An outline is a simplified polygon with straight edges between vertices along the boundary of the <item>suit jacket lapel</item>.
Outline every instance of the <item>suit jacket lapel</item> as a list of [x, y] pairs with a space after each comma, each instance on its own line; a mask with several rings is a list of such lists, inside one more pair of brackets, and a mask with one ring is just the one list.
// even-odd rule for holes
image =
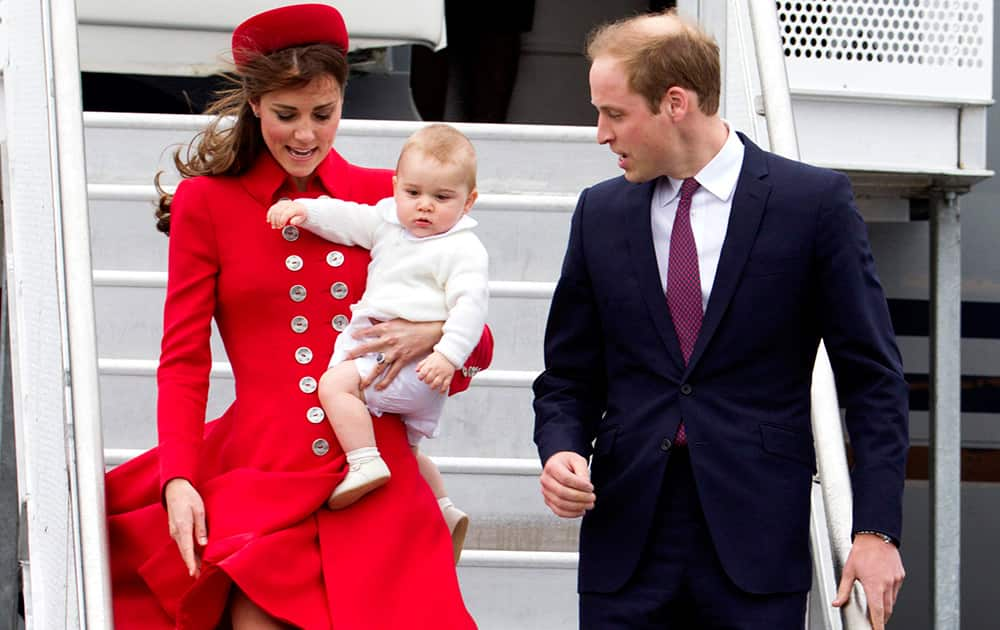
[[690, 373], [700, 358], [721, 320], [738, 285], [742, 271], [756, 237], [771, 189], [771, 185], [763, 181], [768, 172], [763, 151], [746, 138], [743, 134], [739, 134], [745, 148], [744, 159], [734, 196], [730, 217], [713, 285], [700, 331], [685, 373]]
[[637, 186], [631, 186], [627, 189], [625, 208], [628, 224], [628, 241], [630, 249], [630, 256], [640, 288], [640, 292], [645, 302], [651, 318], [671, 358], [677, 366], [683, 368], [684, 362], [661, 282], [653, 241], [650, 215], [652, 196], [655, 189], [656, 179]]

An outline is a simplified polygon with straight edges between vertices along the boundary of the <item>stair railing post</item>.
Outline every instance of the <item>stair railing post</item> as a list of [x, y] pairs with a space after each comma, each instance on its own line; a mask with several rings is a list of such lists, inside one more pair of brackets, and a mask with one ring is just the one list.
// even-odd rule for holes
[[[13, 406], [11, 375], [10, 346], [6, 274], [0, 273], [0, 628], [15, 628], [20, 588], [20, 574], [18, 565], [19, 551], [19, 508], [14, 437]], [[5, 267], [3, 223], [0, 221], [0, 271]], [[0, 201], [0, 213], [5, 209]]]
[[952, 191], [932, 191], [930, 214], [930, 307], [931, 327], [930, 386], [930, 456], [931, 538], [933, 546], [931, 561], [931, 616], [934, 630], [957, 630], [960, 626], [961, 441], [961, 234], [958, 195]]
[[[819, 478], [822, 486], [829, 541], [812, 540], [814, 544], [831, 544], [838, 580], [851, 548], [852, 494], [846, 456], [844, 436], [832, 369], [824, 344], [820, 341], [813, 372], [811, 396], [812, 421]], [[775, 3], [769, 0], [749, 0], [748, 4], [753, 32], [757, 62], [771, 151], [792, 159], [799, 159], [799, 149]], [[844, 626], [849, 630], [870, 629], [870, 623], [866, 614], [867, 603], [861, 586], [855, 582], [849, 604], [842, 609]]]
[[103, 445], [100, 409], [96, 331], [92, 276], [82, 103], [76, 5], [75, 0], [48, 0], [42, 14], [47, 20], [45, 52], [51, 79], [56, 150], [53, 154], [53, 194], [55, 210], [61, 225], [62, 265], [65, 317], [65, 342], [68, 346], [67, 378], [65, 384], [70, 406], [67, 410], [67, 441], [71, 443], [68, 452], [71, 491], [77, 550], [78, 588], [80, 592], [80, 627], [89, 630], [111, 630], [113, 626], [105, 503]]

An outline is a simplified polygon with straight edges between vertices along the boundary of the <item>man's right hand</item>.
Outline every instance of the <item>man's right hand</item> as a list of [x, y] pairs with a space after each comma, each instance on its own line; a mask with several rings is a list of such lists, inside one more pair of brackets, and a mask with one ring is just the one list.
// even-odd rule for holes
[[164, 496], [167, 510], [170, 535], [177, 545], [190, 576], [197, 578], [200, 574], [201, 557], [201, 548], [208, 544], [205, 510], [201, 496], [188, 480], [181, 478], [170, 479], [165, 487]]
[[594, 489], [591, 483], [587, 461], [584, 457], [574, 451], [562, 451], [554, 454], [546, 461], [540, 479], [542, 494], [546, 505], [558, 516], [565, 518], [573, 518], [581, 516], [588, 510], [594, 508], [595, 498]]

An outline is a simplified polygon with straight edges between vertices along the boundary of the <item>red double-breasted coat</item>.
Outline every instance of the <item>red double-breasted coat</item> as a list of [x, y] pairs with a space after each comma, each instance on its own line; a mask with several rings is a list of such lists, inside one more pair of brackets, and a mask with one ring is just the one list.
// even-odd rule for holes
[[[116, 628], [215, 628], [222, 616], [232, 582], [274, 617], [307, 629], [475, 628], [460, 595], [448, 533], [430, 489], [421, 477], [407, 443], [404, 427], [394, 416], [374, 420], [378, 445], [392, 472], [391, 482], [350, 508], [334, 512], [322, 506], [344, 473], [344, 456], [321, 409], [314, 389], [329, 359], [337, 335], [349, 321], [349, 307], [364, 291], [369, 254], [364, 249], [333, 244], [301, 229], [273, 230], [264, 215], [276, 199], [294, 194], [281, 167], [265, 152], [249, 172], [239, 177], [196, 177], [181, 182], [172, 204], [168, 283], [158, 384], [158, 447], [108, 473], [107, 500]], [[160, 484], [176, 476], [191, 479], [205, 501], [209, 532], [200, 579], [190, 578], [168, 531]], [[317, 170], [312, 193], [369, 203], [391, 194], [391, 172], [356, 167], [333, 151]], [[220, 419], [204, 423], [211, 359], [209, 341], [213, 317], [218, 327], [235, 379], [235, 400]]]

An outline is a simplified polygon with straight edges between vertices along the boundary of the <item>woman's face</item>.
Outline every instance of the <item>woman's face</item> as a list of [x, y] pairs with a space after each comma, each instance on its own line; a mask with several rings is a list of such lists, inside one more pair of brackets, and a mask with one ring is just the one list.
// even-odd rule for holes
[[275, 90], [262, 95], [257, 102], [250, 102], [254, 113], [260, 118], [263, 140], [274, 158], [291, 177], [299, 190], [305, 190], [316, 168], [331, 150], [342, 113], [342, 89], [334, 78], [328, 75], [316, 78], [301, 88]]

